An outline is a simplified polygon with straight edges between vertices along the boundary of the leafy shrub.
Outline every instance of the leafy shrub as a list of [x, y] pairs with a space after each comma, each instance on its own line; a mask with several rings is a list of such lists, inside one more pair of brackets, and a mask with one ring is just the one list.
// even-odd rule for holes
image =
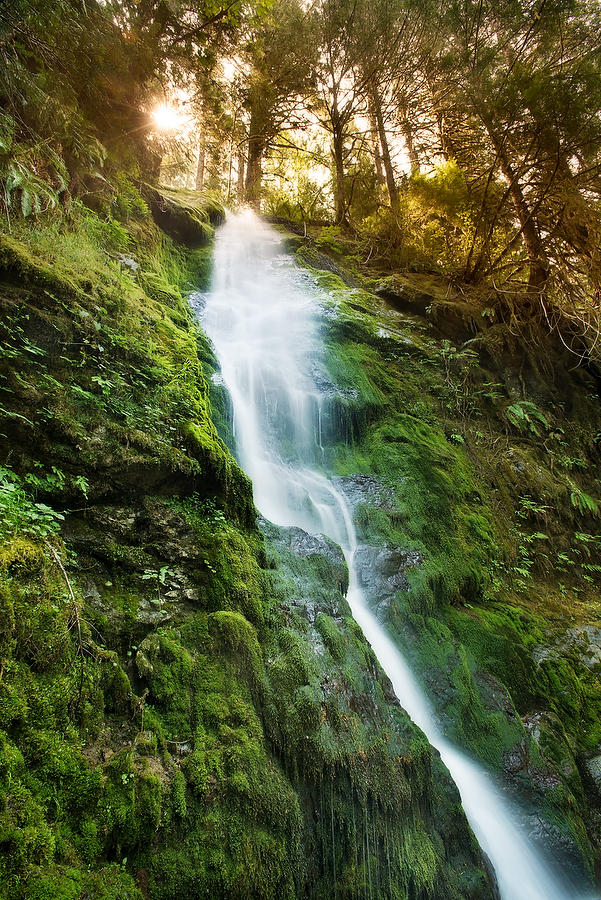
[[23, 482], [16, 473], [5, 467], [0, 467], [0, 533], [4, 537], [20, 532], [35, 538], [44, 538], [48, 536], [57, 534], [64, 516], [43, 503], [35, 502], [23, 486]]
[[113, 217], [122, 222], [128, 223], [131, 220], [142, 220], [150, 217], [150, 211], [148, 206], [141, 196], [139, 189], [124, 172], [118, 172], [114, 180], [116, 194], [112, 204], [111, 211]]

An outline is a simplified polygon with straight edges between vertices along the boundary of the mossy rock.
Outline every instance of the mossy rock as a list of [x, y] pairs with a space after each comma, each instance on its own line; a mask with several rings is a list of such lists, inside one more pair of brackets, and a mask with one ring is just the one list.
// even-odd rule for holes
[[195, 192], [168, 188], [147, 186], [145, 192], [154, 221], [177, 242], [193, 249], [205, 246], [211, 242], [214, 227], [222, 223], [225, 218], [224, 209], [217, 200]]

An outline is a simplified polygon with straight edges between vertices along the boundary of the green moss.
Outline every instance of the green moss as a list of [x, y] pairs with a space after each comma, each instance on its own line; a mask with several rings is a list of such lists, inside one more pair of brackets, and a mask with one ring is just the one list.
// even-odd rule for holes
[[[598, 743], [599, 693], [583, 651], [561, 636], [570, 622], [596, 623], [599, 614], [594, 568], [579, 569], [585, 554], [578, 546], [592, 546], [594, 526], [585, 525], [586, 511], [571, 501], [563, 464], [568, 445], [575, 448], [568, 464], [584, 473], [591, 434], [582, 411], [568, 401], [568, 392], [540, 378], [541, 359], [525, 358], [521, 365], [526, 374], [517, 392], [513, 367], [517, 358], [479, 356], [480, 339], [456, 345], [410, 314], [428, 315], [428, 295], [436, 306], [442, 285], [403, 282], [399, 288], [399, 313], [363, 291], [348, 288], [341, 277], [328, 271], [317, 275], [318, 284], [329, 293], [324, 330], [327, 343], [327, 376], [340, 394], [330, 405], [325, 457], [325, 466], [344, 478], [364, 473], [378, 488], [361, 495], [361, 479], [353, 479], [349, 488], [360, 542], [411, 550], [413, 562], [403, 572], [407, 587], [391, 599], [386, 615], [393, 633], [434, 699], [449, 736], [531, 799], [539, 812], [565, 835], [583, 872], [590, 863], [591, 847], [582, 820], [589, 814], [575, 773], [574, 747], [587, 754]], [[545, 444], [526, 429], [507, 424], [506, 409], [517, 402], [544, 415]], [[544, 790], [526, 765], [512, 775], [507, 771], [521, 752], [534, 769], [550, 767], [563, 791]], [[538, 730], [539, 712], [556, 717], [568, 741], [543, 739]], [[435, 313], [442, 328], [458, 327], [448, 302]], [[579, 543], [573, 532], [580, 526], [590, 534]], [[593, 498], [595, 491], [591, 482], [577, 488]], [[319, 266], [319, 254], [306, 256], [302, 257]], [[321, 638], [328, 646], [329, 634], [318, 626]], [[557, 359], [567, 384], [572, 379]]]
[[225, 650], [238, 660], [242, 666], [248, 667], [251, 678], [256, 679], [260, 677], [262, 666], [261, 652], [255, 629], [241, 614], [233, 611], [219, 611], [210, 614], [208, 618], [209, 631], [220, 648]]
[[[214, 428], [216, 394], [207, 382], [216, 360], [189, 314], [182, 291], [206, 285], [210, 266], [207, 248], [184, 249], [160, 232], [129, 183], [114, 207], [120, 223], [74, 208], [75, 230], [42, 221], [33, 236], [18, 228], [3, 268], [2, 301], [7, 352], [0, 360], [2, 401], [9, 413], [11, 440], [0, 440], [3, 461], [39, 495], [28, 497], [66, 516], [63, 530], [35, 540], [18, 529], [1, 549], [1, 602], [7, 624], [0, 636], [0, 834], [4, 883], [10, 900], [21, 896], [24, 882], [43, 895], [140, 896], [134, 880], [153, 898], [212, 896], [322, 897], [372, 891], [381, 896], [487, 897], [486, 883], [455, 792], [427, 745], [398, 707], [343, 598], [348, 576], [342, 554], [331, 544], [305, 558], [294, 556], [284, 535], [266, 525], [267, 548], [255, 528], [250, 485]], [[341, 475], [373, 470], [389, 484], [395, 502], [388, 509], [364, 504], [364, 533], [418, 549], [427, 559], [416, 609], [438, 611], [483, 581], [478, 567], [490, 554], [495, 532], [486, 507], [473, 511], [474, 476], [465, 448], [450, 440], [428, 406], [428, 421], [416, 418], [418, 373], [399, 387], [400, 364], [426, 368], [433, 352], [422, 335], [409, 345], [407, 331], [388, 317], [383, 335], [379, 300], [331, 281], [331, 306], [340, 312], [327, 336], [329, 376], [338, 389], [328, 414], [337, 445], [329, 455]], [[180, 222], [204, 242], [221, 213], [196, 196], [160, 191]], [[470, 658], [459, 652], [454, 687], [472, 701], [477, 682]], [[460, 536], [445, 535], [439, 519], [450, 514]], [[421, 493], [433, 479], [437, 495], [431, 511]], [[227, 408], [221, 396], [220, 417], [226, 434]], [[120, 253], [133, 257], [139, 269], [120, 261]], [[470, 728], [468, 701], [460, 709]], [[61, 557], [62, 572], [45, 538]], [[418, 598], [418, 573], [411, 587]]]
[[346, 643], [344, 636], [333, 619], [324, 613], [321, 613], [317, 616], [315, 625], [321, 636], [325, 645], [334, 659], [338, 661], [342, 659], [345, 653]]
[[197, 249], [189, 253], [186, 258], [186, 269], [190, 284], [197, 290], [207, 290], [210, 286], [213, 264], [213, 247], [211, 245], [206, 247]]
[[172, 803], [174, 815], [180, 819], [185, 819], [187, 816], [186, 789], [186, 779], [181, 771], [176, 771], [172, 784]]
[[82, 897], [89, 896], [99, 900], [140, 900], [143, 896], [131, 876], [116, 866], [108, 866], [96, 873], [84, 873], [71, 866], [54, 866], [50, 872], [31, 872], [27, 880], [27, 896], [39, 900], [78, 900]]
[[0, 237], [0, 271], [28, 285], [43, 290], [50, 290], [63, 298], [70, 298], [79, 294], [79, 285], [66, 274], [56, 270], [45, 262], [36, 257], [24, 243], [9, 235], [3, 233]]
[[152, 187], [148, 185], [145, 190], [152, 214], [155, 220], [164, 231], [177, 241], [193, 248], [202, 247], [211, 242], [215, 225], [221, 224], [225, 218], [225, 209], [217, 197], [208, 197], [192, 191], [162, 187]]
[[[110, 260], [105, 253], [110, 230], [90, 213], [78, 210], [78, 238], [47, 221], [31, 236], [23, 230], [2, 245], [3, 304], [9, 346], [0, 363], [3, 392], [9, 415], [23, 426], [4, 449], [19, 473], [43, 489], [49, 510], [83, 506], [116, 491], [132, 505], [131, 520], [99, 504], [97, 514], [72, 518], [68, 530], [85, 564], [70, 553], [63, 576], [44, 543], [29, 539], [18, 516], [0, 559], [4, 631], [0, 639], [0, 720], [9, 732], [0, 755], [11, 790], [19, 799], [20, 814], [5, 813], [1, 831], [11, 864], [3, 873], [8, 896], [20, 896], [19, 885], [25, 876], [40, 896], [76, 896], [91, 889], [95, 896], [139, 896], [129, 875], [105, 864], [127, 854], [133, 871], [164, 823], [196, 821], [200, 809], [187, 810], [185, 777], [168, 762], [180, 739], [191, 738], [210, 717], [203, 701], [212, 678], [216, 709], [230, 692], [224, 677], [237, 657], [244, 679], [254, 664], [260, 678], [260, 654], [253, 626], [241, 617], [245, 613], [258, 625], [263, 619], [257, 560], [258, 538], [238, 531], [235, 524], [253, 520], [250, 485], [215, 432], [199, 351], [207, 353], [180, 292], [185, 283], [207, 277], [209, 254], [199, 250], [185, 255], [148, 220], [142, 204], [126, 230], [113, 228], [114, 248], [138, 259], [137, 271]], [[143, 512], [148, 488], [171, 493], [175, 483], [188, 494], [221, 497], [228, 527], [215, 529], [203, 515], [193, 522], [204, 545], [201, 572], [189, 565], [186, 591], [197, 578], [209, 608], [231, 610], [222, 617], [191, 619], [185, 629], [187, 647], [176, 630], [145, 636], [139, 618], [147, 606], [159, 616], [173, 565], [158, 541], [142, 544], [133, 521], [151, 522], [152, 510], [164, 510], [159, 497]], [[257, 800], [251, 784], [268, 764], [255, 716], [251, 730], [245, 679], [228, 714], [209, 737], [221, 760], [224, 796], [241, 797], [249, 807]], [[82, 611], [77, 574], [80, 566], [101, 605]], [[70, 589], [76, 590], [82, 643], [79, 647]], [[218, 664], [199, 654], [199, 637], [206, 653], [217, 654]], [[24, 491], [22, 501], [35, 510], [36, 497]], [[237, 763], [227, 731], [236, 732]], [[253, 817], [244, 829], [251, 847]], [[51, 343], [38, 346], [39, 328]], [[206, 212], [207, 220], [220, 214], [216, 206]], [[49, 421], [61, 434], [48, 433]], [[101, 631], [88, 628], [88, 616]], [[114, 653], [101, 645], [113, 641]], [[256, 735], [248, 744], [247, 727]]]

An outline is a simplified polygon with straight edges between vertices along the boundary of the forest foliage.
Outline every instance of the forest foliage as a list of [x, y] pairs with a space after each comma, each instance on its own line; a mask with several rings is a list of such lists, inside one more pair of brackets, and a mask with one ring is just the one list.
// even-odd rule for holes
[[[230, 203], [245, 202], [296, 222], [328, 221], [358, 238], [361, 252], [374, 266], [445, 274], [508, 324], [531, 331], [531, 322], [559, 333], [581, 355], [597, 354], [600, 321], [601, 171], [601, 14], [594, 0], [495, 0], [456, 2], [397, 0], [271, 0], [175, 2], [9, 0], [0, 13], [0, 176], [4, 217], [67, 213], [76, 198], [110, 216], [124, 171], [139, 181], [161, 177], [186, 186], [220, 190]], [[185, 116], [186, 134], [160, 132], [153, 123], [152, 110], [159, 101], [175, 104]]]

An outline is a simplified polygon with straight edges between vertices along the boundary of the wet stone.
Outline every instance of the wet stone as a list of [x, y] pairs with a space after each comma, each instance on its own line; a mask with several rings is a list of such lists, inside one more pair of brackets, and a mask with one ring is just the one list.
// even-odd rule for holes
[[556, 659], [569, 652], [577, 656], [582, 665], [588, 669], [593, 670], [601, 666], [601, 628], [593, 625], [583, 625], [570, 628], [551, 645], [538, 645], [532, 651], [532, 656], [537, 666], [549, 659]]
[[567, 630], [566, 637], [566, 641], [570, 649], [576, 650], [583, 664], [590, 669], [594, 669], [601, 665], [601, 628], [591, 625], [581, 625]]
[[[280, 527], [262, 519], [258, 522], [269, 544], [273, 548], [278, 567], [283, 567], [285, 572], [291, 554], [300, 559], [313, 560], [314, 564], [307, 566], [305, 575], [293, 564], [290, 574], [295, 589], [282, 607], [299, 612], [312, 626], [320, 612], [326, 612], [334, 617], [338, 615], [340, 602], [348, 586], [348, 571], [342, 550], [336, 543], [324, 535], [308, 533], [298, 527]], [[320, 643], [321, 639], [316, 634], [314, 639]]]
[[506, 774], [514, 774], [527, 767], [528, 761], [528, 757], [527, 750], [523, 742], [518, 742], [510, 749], [503, 752], [503, 769]]
[[289, 547], [297, 556], [304, 557], [317, 554], [324, 556], [331, 561], [338, 564], [344, 565], [344, 557], [341, 549], [334, 542], [322, 535], [316, 535], [310, 534], [297, 527], [292, 527], [287, 530], [289, 534]]
[[342, 491], [353, 508], [359, 504], [364, 504], [385, 510], [394, 510], [396, 505], [393, 491], [379, 479], [371, 475], [356, 474], [354, 475], [337, 477], [332, 479], [333, 483]]
[[187, 296], [188, 302], [195, 313], [200, 316], [204, 311], [206, 304], [207, 297], [206, 293], [198, 291], [193, 291]]
[[586, 761], [586, 768], [597, 789], [599, 796], [601, 796], [601, 754], [600, 754]]
[[564, 875], [569, 879], [573, 879], [574, 883], [579, 883], [582, 877], [581, 856], [578, 848], [575, 842], [564, 829], [539, 815], [528, 816], [527, 825], [531, 838], [542, 847], [545, 847], [550, 858], [554, 858], [559, 861]]
[[86, 604], [96, 611], [104, 615], [109, 616], [114, 612], [110, 602], [104, 599], [98, 585], [90, 578], [84, 577], [80, 577], [79, 582], [80, 589], [84, 600]]
[[310, 372], [310, 377], [316, 389], [323, 398], [341, 398], [349, 400], [357, 400], [359, 395], [357, 390], [353, 388], [343, 389], [333, 383], [321, 369], [316, 365], [312, 365]]
[[342, 550], [333, 540], [322, 534], [311, 534], [296, 526], [288, 527], [279, 527], [260, 516], [258, 525], [267, 538], [283, 549], [289, 550], [299, 557], [304, 558], [315, 555], [321, 555], [331, 562], [336, 569], [339, 576], [344, 573], [345, 585], [348, 577], [346, 573], [346, 563]]
[[136, 618], [139, 623], [146, 625], [161, 625], [169, 622], [172, 618], [172, 613], [167, 607], [166, 603], [158, 600], [158, 598], [142, 598], [139, 603]]
[[316, 388], [322, 396], [336, 396], [339, 392], [336, 386], [327, 377], [317, 365], [314, 365], [311, 369], [310, 373], [311, 379]]
[[133, 257], [122, 254], [118, 254], [117, 258], [121, 266], [129, 270], [130, 272], [135, 273], [139, 270], [140, 266], [139, 264]]
[[388, 607], [390, 600], [398, 591], [407, 591], [409, 587], [406, 571], [421, 564], [422, 559], [418, 551], [409, 551], [394, 547], [376, 547], [361, 545], [356, 550], [354, 559], [359, 583], [371, 605], [376, 605], [380, 610]]

